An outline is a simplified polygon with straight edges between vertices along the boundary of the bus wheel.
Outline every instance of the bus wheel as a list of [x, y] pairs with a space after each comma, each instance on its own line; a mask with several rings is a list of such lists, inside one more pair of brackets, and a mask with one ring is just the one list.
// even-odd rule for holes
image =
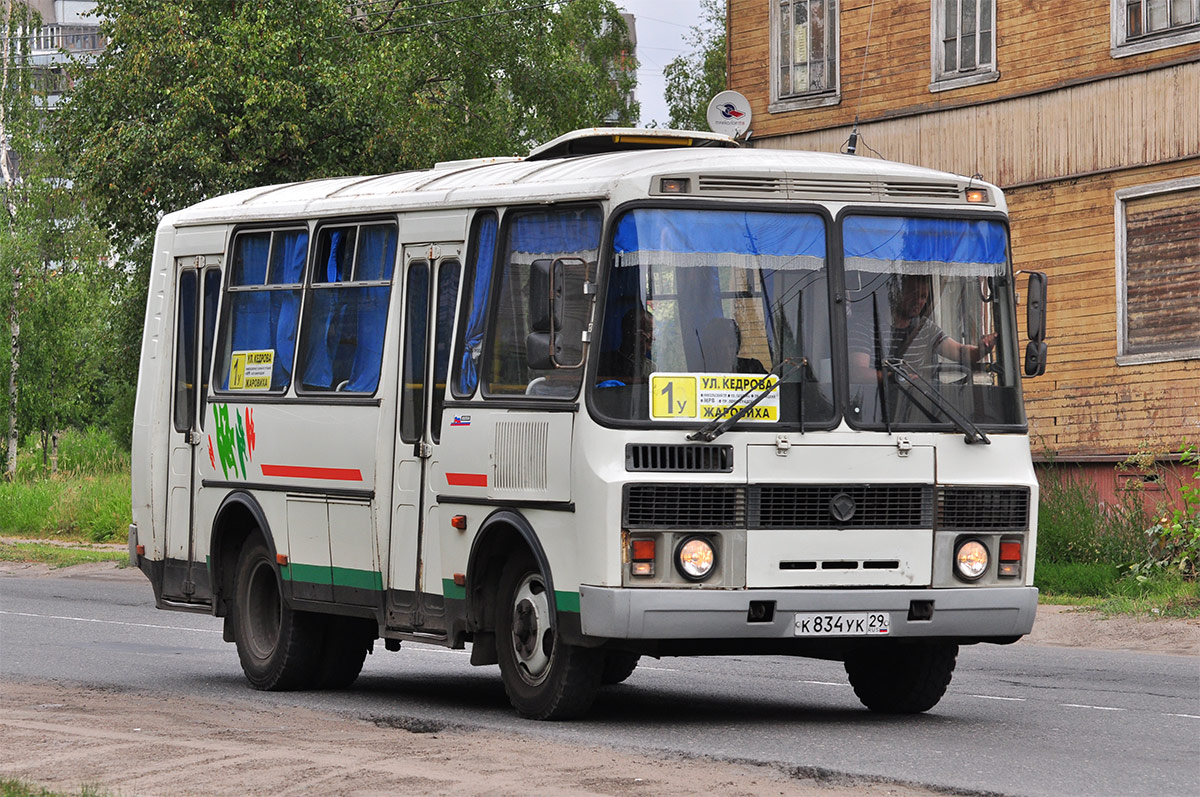
[[599, 684], [603, 660], [603, 652], [565, 644], [559, 639], [544, 576], [533, 563], [526, 560], [514, 560], [507, 565], [500, 579], [497, 619], [497, 653], [504, 685], [511, 703], [521, 716], [538, 720], [565, 719], [580, 716], [590, 708]]
[[318, 688], [335, 690], [350, 687], [359, 675], [374, 639], [373, 622], [347, 617], [327, 616], [322, 618], [325, 628], [325, 634], [319, 669]]
[[849, 680], [861, 702], [870, 710], [881, 713], [908, 714], [927, 711], [938, 703], [950, 684], [959, 646], [949, 643], [916, 643], [918, 644], [889, 646], [886, 650], [871, 646], [858, 650], [846, 659], [845, 667]]
[[260, 690], [281, 691], [308, 688], [316, 681], [322, 637], [318, 616], [292, 610], [283, 600], [273, 558], [262, 541], [252, 537], [241, 550], [236, 576], [233, 612], [234, 636], [243, 671], [253, 687]]
[[609, 651], [605, 654], [601, 677], [601, 685], [615, 685], [623, 682], [635, 671], [641, 655], [622, 651]]

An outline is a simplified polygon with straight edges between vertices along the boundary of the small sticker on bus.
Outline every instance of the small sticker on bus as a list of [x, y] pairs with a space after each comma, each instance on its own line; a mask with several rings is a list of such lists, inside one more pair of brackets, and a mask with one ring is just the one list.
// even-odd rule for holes
[[229, 390], [234, 391], [270, 390], [273, 370], [274, 350], [248, 350], [232, 352], [229, 380]]
[[[706, 374], [686, 373], [656, 373], [650, 375], [650, 412], [652, 420], [711, 420], [729, 417], [756, 398], [761, 390], [778, 382], [777, 375], [764, 375], [721, 373]], [[772, 390], [742, 417], [741, 421], [779, 422], [779, 390]]]

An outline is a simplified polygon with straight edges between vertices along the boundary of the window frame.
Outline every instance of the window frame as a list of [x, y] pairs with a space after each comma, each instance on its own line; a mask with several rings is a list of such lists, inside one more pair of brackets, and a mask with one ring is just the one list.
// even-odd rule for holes
[[[523, 215], [558, 211], [595, 210], [600, 216], [600, 229], [596, 252], [596, 270], [600, 269], [600, 260], [603, 254], [605, 236], [609, 234], [611, 215], [602, 200], [583, 200], [539, 205], [517, 205], [505, 206], [499, 219], [495, 255], [487, 298], [488, 303], [483, 344], [476, 393], [488, 402], [552, 403], [576, 402], [584, 385], [581, 377], [572, 396], [543, 396], [515, 393], [494, 392], [490, 390], [488, 378], [495, 357], [501, 299], [509, 261], [512, 227]], [[594, 296], [589, 312], [594, 313]], [[585, 369], [577, 368], [580, 375]]]
[[[215, 343], [210, 364], [211, 372], [209, 398], [210, 403], [220, 396], [220, 401], [229, 401], [232, 396], [238, 401], [281, 398], [293, 390], [296, 378], [300, 336], [307, 292], [305, 288], [310, 273], [314, 237], [311, 225], [307, 221], [299, 220], [266, 225], [260, 224], [235, 227], [230, 235], [225, 254], [225, 262]], [[225, 348], [230, 345], [232, 302], [231, 293], [286, 291], [299, 291], [300, 296], [297, 309], [295, 338], [292, 343], [292, 360], [290, 377], [286, 388], [263, 391], [246, 391], [221, 388], [221, 373], [215, 370], [217, 356], [225, 358]], [[271, 259], [276, 235], [294, 231], [303, 231], [308, 237], [304, 269], [299, 283], [274, 284], [264, 281], [270, 277]], [[263, 285], [232, 285], [233, 263], [240, 235], [265, 234], [270, 237]]]
[[1136, 353], [1128, 353], [1128, 333], [1127, 218], [1126, 203], [1130, 200], [1200, 189], [1200, 176], [1183, 178], [1116, 190], [1114, 198], [1116, 280], [1117, 340], [1117, 364], [1121, 366], [1200, 359], [1200, 344], [1190, 349]]
[[[386, 347], [397, 271], [401, 264], [403, 245], [400, 240], [399, 225], [394, 215], [322, 219], [310, 230], [309, 249], [303, 296], [297, 323], [296, 351], [293, 363], [293, 393], [299, 397], [343, 401], [376, 397], [383, 383], [385, 357], [382, 349]], [[307, 358], [305, 345], [311, 324], [310, 315], [316, 306], [315, 295], [323, 290], [388, 287], [387, 311], [384, 318], [379, 371], [375, 389], [371, 391], [346, 391], [305, 388], [301, 378]], [[362, 239], [361, 230], [366, 227], [391, 225], [395, 238], [391, 276], [385, 280], [361, 280], [353, 279], [336, 282], [318, 281], [316, 271], [316, 258], [321, 249], [321, 235], [331, 229], [354, 229], [355, 235], [351, 262], [352, 276], [357, 276], [359, 247]]]
[[[496, 270], [501, 253], [503, 215], [499, 207], [478, 208], [473, 214], [470, 223], [467, 250], [459, 259], [461, 269], [458, 320], [450, 366], [451, 400], [469, 401], [480, 393], [481, 375], [485, 360], [490, 331], [489, 327]], [[495, 229], [491, 255], [492, 259], [488, 281], [483, 297], [480, 355], [476, 364], [475, 383], [470, 392], [466, 393], [459, 390], [467, 341], [469, 316], [474, 296], [479, 255], [479, 239], [482, 226], [488, 218], [493, 220]]]
[[[1195, 20], [1187, 25], [1139, 35], [1131, 39], [1128, 35], [1126, 10], [1130, 0], [1110, 0], [1111, 38], [1110, 54], [1112, 58], [1119, 58], [1193, 43], [1200, 42], [1200, 0], [1191, 0]], [[1147, 0], [1142, 0], [1143, 15]]]
[[[827, 30], [830, 26], [829, 42], [834, 50], [831, 61], [832, 69], [830, 88], [819, 91], [794, 92], [782, 94], [780, 75], [782, 53], [779, 48], [783, 22], [781, 4], [784, 0], [770, 0], [769, 39], [769, 80], [770, 102], [767, 111], [771, 113], [836, 105], [841, 103], [840, 0], [824, 0], [827, 11]], [[786, 0], [792, 6], [796, 0]]]
[[[991, 29], [990, 63], [985, 66], [979, 66], [979, 52], [977, 48], [977, 67], [968, 71], [958, 70], [946, 71], [943, 45], [947, 20], [945, 12], [946, 0], [931, 0], [930, 52], [931, 64], [931, 79], [929, 87], [930, 92], [938, 92], [998, 81], [1000, 77], [997, 60], [997, 8], [998, 0], [991, 0]], [[958, 0], [960, 18], [962, 2], [973, 2], [977, 4], [982, 0]], [[956, 37], [956, 41], [961, 41], [961, 31]]]

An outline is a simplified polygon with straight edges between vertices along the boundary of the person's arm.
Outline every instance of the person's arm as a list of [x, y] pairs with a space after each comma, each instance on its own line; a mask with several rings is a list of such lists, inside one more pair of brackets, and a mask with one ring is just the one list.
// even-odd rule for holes
[[961, 343], [948, 336], [943, 338], [938, 345], [938, 353], [947, 358], [957, 362], [974, 364], [978, 362], [989, 352], [994, 348], [997, 337], [996, 333], [989, 333], [982, 336], [978, 345], [969, 345]]

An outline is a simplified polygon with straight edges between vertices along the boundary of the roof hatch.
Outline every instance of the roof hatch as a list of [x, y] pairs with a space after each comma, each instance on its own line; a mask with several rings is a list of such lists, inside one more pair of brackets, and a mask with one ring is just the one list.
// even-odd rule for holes
[[692, 147], [739, 147], [738, 143], [730, 136], [709, 132], [662, 129], [614, 128], [589, 128], [574, 131], [563, 135], [533, 149], [526, 160], [530, 161], [622, 151]]

